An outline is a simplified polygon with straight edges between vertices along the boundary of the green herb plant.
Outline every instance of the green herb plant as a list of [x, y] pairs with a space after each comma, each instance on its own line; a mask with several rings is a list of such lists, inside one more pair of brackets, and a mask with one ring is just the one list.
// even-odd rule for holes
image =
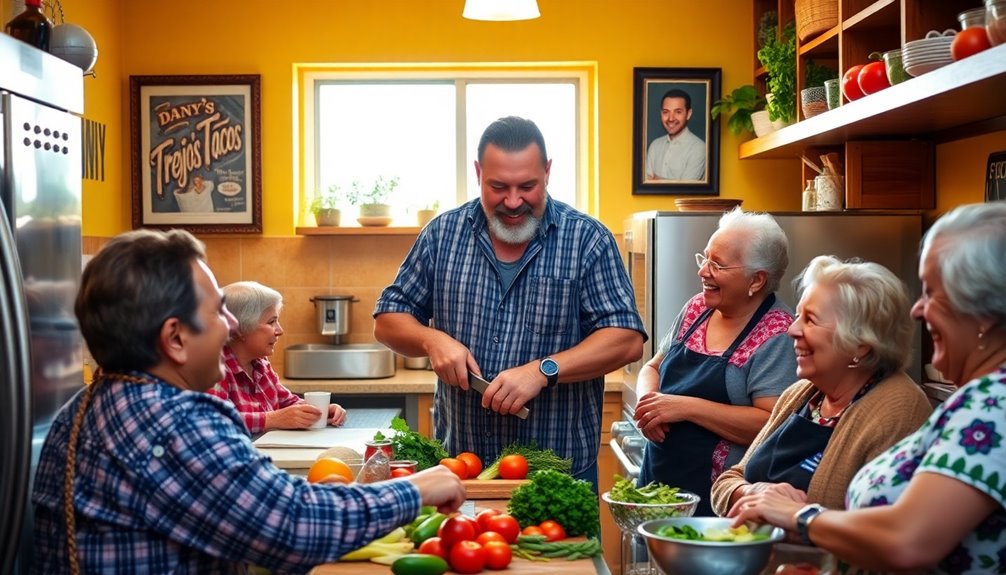
[[679, 488], [671, 487], [659, 482], [650, 482], [645, 486], [637, 488], [634, 481], [622, 477], [616, 474], [614, 484], [609, 493], [609, 497], [614, 501], [629, 503], [662, 504], [684, 503], [685, 499], [678, 495]]
[[399, 178], [396, 176], [389, 179], [379, 176], [369, 189], [364, 190], [361, 184], [358, 180], [354, 180], [351, 184], [350, 190], [346, 192], [346, 197], [348, 202], [353, 205], [388, 204], [392, 194], [399, 184]]
[[[391, 439], [396, 459], [416, 460], [417, 464], [417, 470], [423, 470], [437, 465], [441, 459], [448, 457], [447, 452], [440, 441], [426, 437], [417, 432], [411, 430], [405, 420], [399, 417], [395, 417], [392, 422], [391, 427], [395, 432]], [[378, 432], [383, 440], [384, 435]], [[374, 440], [378, 440], [377, 435]]]
[[796, 41], [795, 24], [791, 22], [784, 27], [780, 38], [772, 37], [757, 53], [758, 59], [765, 68], [767, 73], [767, 87], [769, 92], [773, 94], [773, 98], [769, 101], [766, 107], [771, 120], [782, 120], [791, 124], [796, 118], [796, 95], [797, 91], [796, 62]]
[[733, 134], [738, 135], [745, 131], [753, 133], [754, 128], [751, 116], [755, 112], [763, 108], [765, 100], [757, 91], [753, 85], [745, 85], [735, 89], [723, 99], [714, 102], [710, 110], [712, 119], [716, 120], [721, 114], [729, 114], [728, 127]]
[[572, 460], [568, 458], [563, 458], [554, 453], [551, 449], [540, 449], [535, 442], [528, 445], [514, 443], [503, 448], [498, 458], [476, 477], [480, 480], [491, 480], [499, 477], [499, 466], [503, 457], [515, 454], [522, 455], [527, 461], [529, 474], [539, 470], [552, 469], [568, 474], [572, 467]]
[[314, 197], [310, 205], [310, 211], [315, 214], [322, 210], [329, 209], [337, 209], [341, 195], [339, 186], [334, 184], [329, 186], [327, 190], [319, 191]]
[[552, 469], [533, 472], [530, 476], [530, 481], [514, 490], [507, 507], [508, 513], [514, 517], [522, 527], [539, 524], [548, 519], [552, 519], [564, 527], [568, 536], [577, 536], [583, 534], [591, 536], [599, 533], [599, 511], [598, 500], [589, 482], [575, 479], [569, 475]]
[[823, 87], [825, 81], [839, 77], [836, 70], [816, 63], [809, 58], [804, 69], [804, 76], [805, 80], [804, 85], [805, 88], [816, 87]]

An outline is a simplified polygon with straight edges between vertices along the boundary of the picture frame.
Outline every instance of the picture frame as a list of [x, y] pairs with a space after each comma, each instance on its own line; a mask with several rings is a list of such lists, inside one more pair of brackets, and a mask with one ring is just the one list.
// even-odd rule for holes
[[157, 76], [130, 76], [130, 102], [132, 221], [134, 228], [180, 228], [199, 233], [262, 233], [261, 124], [261, 84], [259, 75], [161, 75]]
[[[632, 186], [633, 194], [670, 194], [719, 195], [719, 120], [712, 120], [710, 112], [712, 104], [721, 98], [721, 68], [633, 68], [633, 182]], [[669, 129], [662, 123], [662, 104], [669, 93], [669, 122], [676, 135], [673, 141], [669, 136]], [[685, 98], [679, 94], [687, 95], [692, 109], [685, 126], [681, 126], [681, 115], [686, 114]]]

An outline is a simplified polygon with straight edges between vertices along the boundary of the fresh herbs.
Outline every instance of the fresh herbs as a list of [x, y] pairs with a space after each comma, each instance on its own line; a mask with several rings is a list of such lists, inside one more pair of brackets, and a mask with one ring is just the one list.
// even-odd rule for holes
[[[396, 459], [416, 460], [418, 470], [426, 469], [437, 465], [441, 459], [449, 457], [441, 442], [435, 439], [428, 438], [410, 429], [405, 420], [399, 417], [395, 417], [392, 422], [391, 427], [396, 433], [391, 438]], [[375, 436], [375, 440], [385, 439], [379, 431]], [[376, 436], [381, 435], [380, 439]]]
[[757, 57], [765, 68], [768, 75], [767, 82], [767, 88], [773, 95], [766, 108], [769, 113], [770, 119], [774, 121], [780, 119], [788, 123], [795, 121], [796, 117], [796, 41], [795, 24], [791, 21], [782, 31], [781, 37], [769, 39], [765, 46], [758, 50]]
[[499, 468], [501, 459], [508, 455], [521, 455], [527, 460], [529, 473], [536, 471], [548, 469], [556, 470], [568, 474], [572, 467], [572, 460], [568, 458], [563, 458], [554, 453], [551, 449], [541, 449], [533, 442], [528, 445], [514, 443], [503, 448], [498, 458], [478, 475], [476, 479], [489, 480], [499, 478]]
[[508, 513], [516, 519], [522, 527], [539, 524], [550, 518], [565, 527], [568, 536], [575, 536], [583, 534], [596, 535], [599, 531], [599, 508], [597, 498], [589, 482], [575, 479], [567, 474], [554, 470], [541, 470], [530, 475], [530, 481], [514, 490], [507, 508]]
[[679, 489], [657, 482], [652, 482], [641, 488], [636, 488], [633, 481], [616, 475], [614, 484], [609, 493], [609, 497], [614, 501], [629, 503], [660, 504], [668, 504], [679, 503], [687, 501], [678, 495]]
[[657, 534], [668, 538], [688, 540], [718, 542], [744, 542], [763, 541], [769, 539], [769, 535], [764, 533], [750, 531], [746, 525], [741, 525], [737, 527], [723, 528], [709, 528], [701, 532], [689, 525], [676, 526], [668, 525], [657, 530]]

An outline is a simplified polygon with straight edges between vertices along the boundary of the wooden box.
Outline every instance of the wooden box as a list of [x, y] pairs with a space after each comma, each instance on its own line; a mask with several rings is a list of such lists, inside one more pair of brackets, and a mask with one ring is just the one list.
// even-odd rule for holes
[[463, 481], [467, 494], [467, 499], [472, 500], [484, 500], [488, 499], [499, 500], [506, 500], [510, 499], [512, 491], [521, 485], [528, 483], [528, 480], [507, 480], [503, 479], [485, 480], [478, 480], [472, 479]]
[[935, 151], [933, 142], [913, 140], [882, 141], [849, 141], [845, 146], [846, 209], [935, 209]]

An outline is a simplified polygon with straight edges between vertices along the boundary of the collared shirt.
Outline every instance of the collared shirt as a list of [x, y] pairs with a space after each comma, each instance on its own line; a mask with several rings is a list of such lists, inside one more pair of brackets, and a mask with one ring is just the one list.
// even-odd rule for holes
[[[305, 573], [317, 564], [329, 562], [415, 518], [420, 506], [420, 493], [410, 482], [398, 481], [353, 486], [309, 484], [305, 479], [288, 475], [254, 448], [234, 406], [208, 394], [180, 389], [144, 373], [132, 374], [152, 381], [148, 384], [103, 380], [86, 410], [76, 450], [74, 501], [77, 551], [81, 573], [170, 573], [175, 574], [244, 573], [246, 562], [282, 572]], [[34, 573], [48, 575], [68, 572], [66, 532], [63, 512], [64, 476], [71, 425], [83, 391], [61, 408], [45, 441], [34, 484]]]
[[666, 134], [652, 141], [647, 151], [647, 179], [651, 174], [658, 180], [671, 180], [702, 181], [706, 179], [706, 146], [704, 141], [686, 128], [673, 138]]
[[[646, 335], [635, 305], [634, 294], [612, 234], [599, 222], [550, 197], [539, 229], [520, 259], [517, 276], [509, 287], [502, 284], [480, 200], [476, 199], [442, 215], [424, 229], [404, 261], [393, 284], [386, 288], [376, 304], [375, 315], [391, 312], [409, 313], [425, 326], [432, 318], [437, 328], [468, 347], [485, 376], [491, 380], [502, 371], [540, 359], [575, 346], [595, 330], [608, 327], [632, 329]], [[495, 459], [502, 448], [516, 440], [526, 444], [534, 441], [564, 457], [573, 457], [573, 473], [583, 472], [596, 460], [600, 439], [603, 376], [544, 389], [528, 405], [530, 415], [526, 421], [513, 416], [503, 416], [481, 407], [481, 395], [439, 382], [435, 394], [435, 433], [450, 453], [473, 451], [487, 461]]]
[[207, 392], [229, 401], [236, 407], [249, 431], [253, 434], [265, 432], [266, 412], [278, 410], [302, 402], [302, 399], [282, 385], [277, 374], [267, 359], [259, 358], [252, 360], [252, 374], [247, 374], [230, 346], [224, 346], [223, 351], [225, 370], [223, 379]]

